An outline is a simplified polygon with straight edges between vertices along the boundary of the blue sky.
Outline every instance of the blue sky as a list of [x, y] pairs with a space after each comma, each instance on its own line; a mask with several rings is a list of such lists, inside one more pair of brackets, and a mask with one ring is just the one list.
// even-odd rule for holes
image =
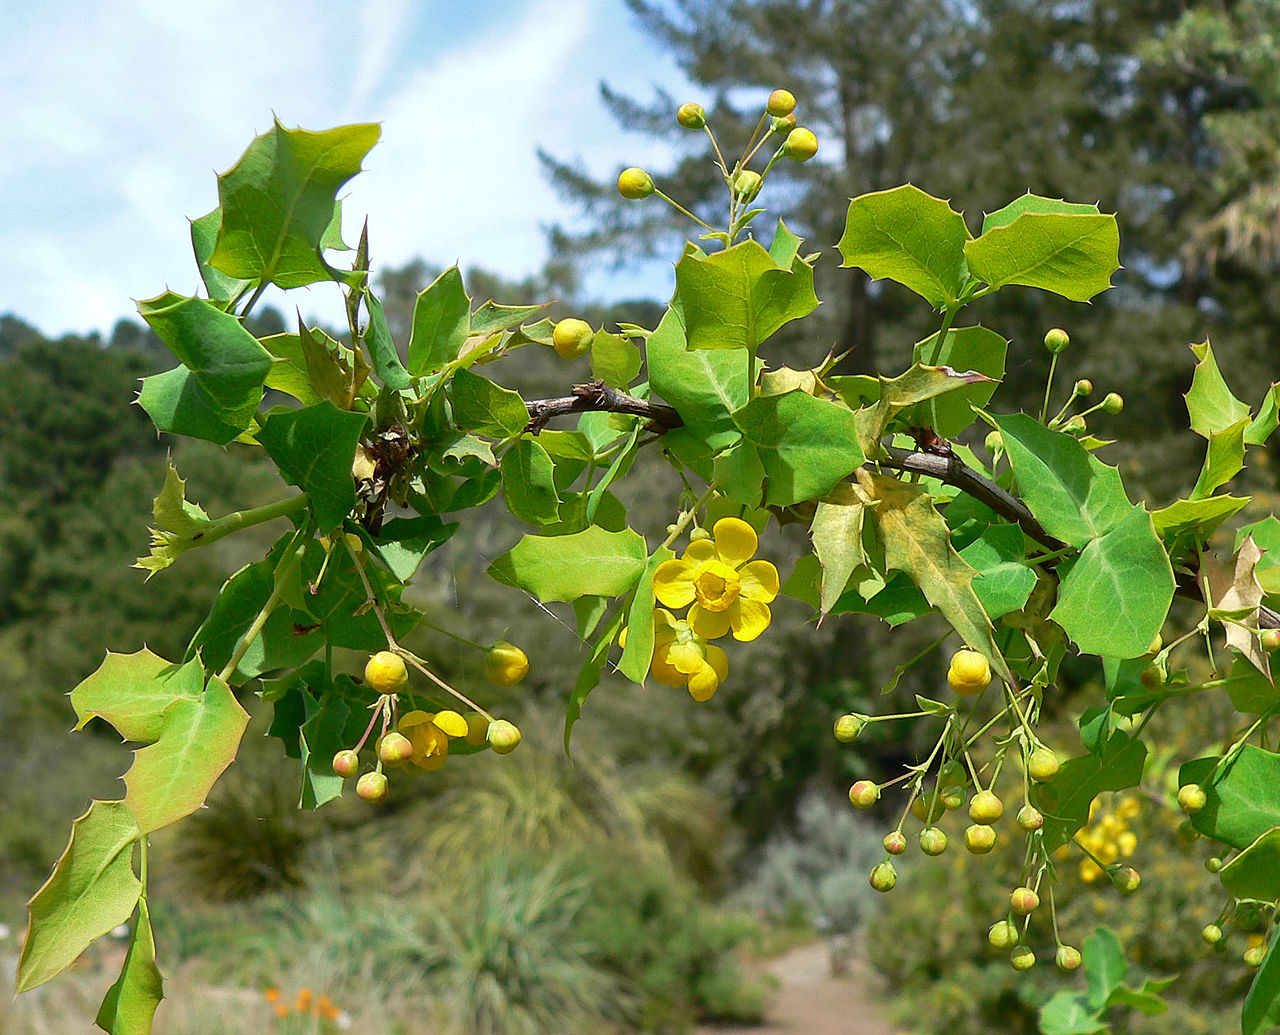
[[[187, 222], [216, 206], [215, 173], [227, 170], [276, 114], [285, 125], [316, 129], [357, 121], [380, 121], [383, 135], [343, 204], [349, 240], [368, 214], [373, 265], [400, 265], [417, 256], [439, 264], [477, 265], [514, 278], [534, 271], [545, 257], [544, 224], [574, 217], [541, 175], [534, 149], [577, 158], [593, 173], [605, 175], [626, 164], [663, 165], [664, 145], [618, 130], [603, 108], [597, 88], [601, 79], [645, 98], [657, 84], [680, 96], [685, 81], [655, 42], [642, 35], [620, 0], [492, 0], [340, 3], [333, 0], [119, 0], [115, 2], [0, 0], [0, 260], [0, 313], [13, 312], [50, 335], [101, 330], [134, 313], [131, 299], [152, 297], [167, 288], [193, 294], [199, 284], [190, 255]], [[309, 316], [334, 319], [340, 311], [332, 287], [289, 296]], [[589, 278], [600, 295], [622, 290], [616, 279]], [[649, 270], [644, 280], [661, 293], [665, 274]]]

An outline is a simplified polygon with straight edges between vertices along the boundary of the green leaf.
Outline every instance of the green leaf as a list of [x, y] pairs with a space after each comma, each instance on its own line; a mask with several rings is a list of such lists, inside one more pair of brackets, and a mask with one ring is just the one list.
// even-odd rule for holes
[[470, 337], [485, 337], [509, 328], [547, 308], [547, 304], [539, 304], [524, 306], [512, 306], [500, 305], [489, 299], [470, 315]]
[[1245, 444], [1261, 447], [1280, 425], [1280, 381], [1270, 385], [1260, 404], [1259, 413], [1250, 424], [1244, 436]]
[[138, 401], [160, 431], [197, 437], [225, 445], [250, 426], [262, 397], [262, 386], [275, 360], [233, 315], [204, 300], [168, 293], [137, 304], [139, 313], [183, 365], [161, 374], [144, 378]]
[[554, 481], [554, 466], [550, 457], [540, 443], [530, 438], [521, 438], [504, 453], [500, 461], [503, 488], [511, 515], [532, 524], [545, 524], [555, 521], [558, 516], [559, 501]]
[[375, 540], [364, 528], [359, 529], [369, 548], [383, 562], [399, 583], [408, 583], [413, 577], [425, 556], [446, 542], [458, 530], [458, 523], [444, 523], [435, 515], [423, 515], [411, 518], [397, 518], [384, 522]]
[[1257, 579], [1266, 594], [1280, 594], [1280, 520], [1273, 515], [1241, 527], [1236, 533], [1235, 550], [1239, 550], [1246, 536], [1251, 536], [1257, 545], [1264, 551], [1254, 570]]
[[865, 458], [858, 444], [854, 414], [841, 405], [818, 399], [799, 390], [778, 396], [758, 397], [733, 414], [733, 420], [745, 439], [756, 449], [766, 477], [765, 500], [766, 505], [785, 506], [825, 495], [841, 480], [862, 464]]
[[755, 508], [762, 506], [766, 474], [759, 450], [750, 442], [740, 441], [733, 446], [719, 453], [714, 459], [712, 467], [713, 478], [726, 499], [742, 507]]
[[1088, 1004], [1097, 1011], [1106, 1007], [1113, 991], [1123, 980], [1128, 970], [1128, 965], [1123, 947], [1117, 935], [1106, 926], [1099, 926], [1084, 942], [1082, 954], [1088, 991]]
[[[875, 405], [856, 412], [855, 425], [858, 431], [858, 440], [864, 452], [870, 454], [876, 451], [878, 441], [899, 412], [915, 405], [971, 385], [981, 385], [989, 380], [984, 374], [977, 372], [958, 372], [949, 367], [937, 367], [916, 363], [905, 372], [892, 380], [881, 377], [878, 399]], [[932, 425], [932, 417], [926, 412], [923, 423]]]
[[850, 485], [842, 484], [837, 486], [827, 498], [818, 502], [809, 530], [815, 553], [822, 567], [820, 612], [824, 617], [838, 601], [855, 569], [868, 564], [863, 544], [865, 504]]
[[1208, 537], [1224, 521], [1235, 514], [1251, 501], [1248, 497], [1218, 496], [1206, 499], [1190, 500], [1178, 500], [1166, 507], [1151, 513], [1157, 534], [1168, 543], [1185, 536], [1199, 536]]
[[651, 390], [679, 412], [686, 424], [698, 428], [706, 436], [727, 431], [734, 440], [738, 436], [730, 415], [747, 403], [747, 372], [750, 359], [748, 354], [738, 351], [687, 350], [684, 329], [675, 310], [668, 310], [647, 342], [646, 353]]
[[1280, 693], [1265, 674], [1244, 658], [1238, 655], [1233, 660], [1224, 688], [1233, 706], [1239, 711], [1258, 715], [1273, 711], [1280, 705]]
[[947, 367], [956, 372], [975, 372], [984, 375], [986, 379], [972, 378], [958, 385], [949, 385], [945, 394], [941, 394], [920, 410], [929, 415], [918, 422], [927, 425], [943, 438], [954, 438], [972, 424], [975, 418], [973, 407], [983, 407], [988, 403], [1004, 374], [1009, 341], [989, 329], [977, 325], [949, 330], [936, 362], [933, 357], [937, 334], [933, 335], [916, 345], [914, 354], [929, 362]]
[[1193, 500], [1208, 497], [1218, 488], [1231, 480], [1243, 468], [1245, 450], [1244, 439], [1248, 418], [1246, 417], [1227, 428], [1209, 434], [1206, 455], [1201, 471], [1190, 495]]
[[660, 564], [675, 557], [674, 551], [660, 546], [649, 559], [637, 584], [628, 612], [627, 626], [628, 632], [627, 642], [618, 666], [618, 671], [633, 682], [643, 685], [648, 673], [653, 654], [655, 633], [653, 616], [655, 600], [652, 583], [654, 572]]
[[327, 532], [340, 525], [356, 504], [356, 495], [352, 464], [359, 438], [368, 420], [367, 414], [339, 409], [329, 401], [301, 409], [275, 413], [265, 421], [257, 437], [286, 480], [306, 491], [320, 530]]
[[1133, 507], [1126, 494], [1118, 471], [1096, 459], [1072, 436], [1049, 429], [1025, 414], [992, 417], [1001, 434], [1022, 498], [1047, 533], [1077, 548], [1083, 548], [1089, 541], [1110, 531], [1131, 515]]
[[858, 477], [859, 483], [870, 498], [875, 501], [871, 514], [884, 549], [887, 568], [906, 573], [932, 605], [939, 610], [967, 645], [984, 654], [996, 672], [1007, 680], [1011, 676], [995, 641], [992, 625], [972, 587], [975, 570], [957, 554], [950, 544], [950, 530], [935, 508], [930, 494], [917, 486], [862, 470]]
[[222, 209], [218, 208], [204, 216], [191, 221], [191, 237], [194, 253], [202, 280], [211, 300], [227, 303], [238, 298], [254, 281], [232, 278], [210, 265], [209, 260], [213, 253], [222, 221]]
[[1082, 653], [1133, 659], [1144, 653], [1166, 619], [1176, 586], [1168, 555], [1155, 533], [1151, 517], [1140, 507], [1131, 507], [1128, 516], [1106, 533], [1088, 543], [1060, 583], [1057, 605], [1049, 616], [1071, 637]]
[[990, 525], [980, 537], [958, 552], [960, 556], [976, 570], [973, 589], [988, 616], [993, 620], [1024, 607], [1036, 583], [1036, 575], [1026, 564], [1025, 541], [1021, 529], [1015, 525]]
[[1013, 284], [1047, 290], [1075, 301], [1086, 301], [1110, 287], [1110, 278], [1120, 268], [1118, 259], [1119, 235], [1115, 216], [1097, 213], [1023, 211], [1005, 225], [992, 226], [979, 237], [963, 244], [971, 274], [996, 289]]
[[600, 330], [596, 332], [591, 345], [590, 362], [593, 376], [618, 389], [625, 389], [639, 373], [642, 361], [639, 349], [626, 338]]
[[259, 339], [262, 346], [273, 356], [274, 362], [264, 382], [265, 387], [289, 395], [306, 407], [321, 401], [322, 397], [312, 384], [301, 339], [297, 334], [281, 333]]
[[1201, 811], [1190, 817], [1193, 825], [1200, 833], [1242, 851], [1269, 830], [1280, 825], [1280, 801], [1274, 791], [1280, 784], [1280, 755], [1246, 743], [1233, 757], [1218, 769], [1219, 757], [1206, 757], [1185, 763], [1179, 770], [1179, 785], [1196, 782], [1206, 791], [1207, 803]]
[[1242, 1012], [1242, 1035], [1263, 1035], [1268, 1032], [1273, 1032], [1280, 1023], [1280, 955], [1276, 951], [1277, 939], [1272, 937], [1265, 956], [1245, 999]]
[[138, 902], [138, 914], [120, 976], [107, 992], [95, 1021], [100, 1028], [112, 1035], [137, 1035], [150, 1032], [155, 1011], [163, 997], [163, 978], [156, 965], [155, 946], [146, 899], [141, 897]]
[[203, 805], [214, 783], [234, 759], [249, 717], [226, 683], [214, 676], [209, 681], [204, 695], [197, 699], [181, 698], [165, 710], [160, 736], [154, 743], [135, 751], [135, 761], [124, 777], [127, 789], [124, 801], [132, 809], [140, 831], [146, 834], [184, 817]]
[[342, 795], [344, 780], [333, 772], [332, 762], [335, 754], [352, 744], [347, 735], [351, 719], [351, 710], [345, 700], [336, 693], [326, 693], [320, 701], [304, 690], [303, 695], [305, 722], [299, 727], [302, 779], [298, 809], [316, 809]]
[[969, 277], [964, 250], [971, 237], [962, 215], [952, 210], [946, 201], [935, 198], [910, 184], [893, 189], [867, 194], [853, 200], [849, 206], [844, 232], [837, 246], [843, 257], [842, 266], [862, 268], [873, 279], [892, 279], [925, 298], [935, 308], [941, 309], [957, 301]]
[[373, 361], [374, 371], [387, 387], [395, 391], [402, 391], [410, 386], [411, 378], [403, 364], [392, 337], [381, 303], [373, 293], [365, 290], [364, 299], [369, 315], [369, 323], [364, 337]]
[[132, 856], [140, 832], [135, 817], [125, 802], [93, 801], [88, 811], [74, 822], [70, 840], [49, 878], [29, 902], [30, 920], [18, 967], [16, 991], [21, 993], [42, 984], [71, 965], [94, 940], [127, 921], [139, 899], [142, 887], [133, 869]]
[[300, 318], [297, 340], [302, 354], [302, 364], [318, 400], [325, 399], [344, 409], [348, 409], [359, 385], [352, 379], [353, 364], [359, 363], [367, 376], [368, 368], [362, 354], [356, 355], [321, 330], [308, 328]]
[[[413, 312], [408, 365], [413, 375], [420, 376], [440, 369], [457, 358], [467, 338], [472, 332], [470, 300], [466, 293], [460, 271], [455, 265], [442, 273], [417, 296]], [[516, 320], [537, 311], [537, 306], [529, 310], [520, 309], [510, 315]], [[493, 330], [501, 329], [500, 320]], [[483, 323], [479, 331], [485, 330]]]
[[1222, 432], [1241, 421], [1248, 421], [1250, 414], [1248, 406], [1233, 395], [1226, 383], [1217, 364], [1209, 342], [1190, 345], [1197, 362], [1190, 388], [1185, 397], [1192, 431], [1208, 440], [1215, 432]]
[[1146, 746], [1142, 741], [1130, 738], [1118, 730], [1109, 737], [1100, 755], [1091, 753], [1068, 760], [1062, 764], [1056, 776], [1048, 783], [1037, 785], [1037, 805], [1045, 815], [1043, 834], [1046, 852], [1070, 841], [1076, 832], [1087, 824], [1090, 803], [1100, 793], [1125, 789], [1138, 785], [1147, 755]]
[[1099, 215], [1100, 211], [1096, 205], [1091, 204], [1069, 203], [1062, 200], [1042, 197], [1028, 192], [1002, 208], [986, 215], [983, 221], [982, 230], [984, 234], [989, 230], [1009, 225], [1020, 215], [1027, 213], [1049, 213]]
[[608, 620], [597, 639], [590, 655], [581, 668], [570, 695], [566, 710], [564, 737], [564, 752], [569, 756], [572, 730], [581, 715], [581, 709], [590, 693], [598, 684], [608, 659], [609, 651], [617, 639], [627, 614], [625, 609], [620, 608]]
[[1264, 833], [1224, 865], [1220, 871], [1219, 876], [1226, 891], [1239, 899], [1256, 899], [1262, 901], [1274, 901], [1280, 898], [1280, 826]]
[[222, 218], [217, 242], [209, 263], [228, 277], [292, 288], [332, 278], [321, 256], [322, 247], [332, 242], [331, 229], [338, 189], [360, 170], [362, 160], [381, 134], [376, 124], [352, 125], [319, 132], [286, 129], [276, 120], [273, 129], [255, 139], [234, 167], [218, 178]]
[[1082, 995], [1065, 990], [1059, 990], [1040, 1009], [1038, 1016], [1040, 1035], [1091, 1035], [1110, 1031], [1110, 1026], [1100, 1018], [1098, 1012], [1089, 1009]]
[[619, 477], [624, 477], [629, 470], [638, 452], [640, 436], [644, 426], [637, 420], [632, 426], [628, 439], [616, 453], [604, 474], [590, 490], [587, 497], [585, 516], [588, 522], [596, 522], [599, 509], [609, 489]]
[[813, 289], [813, 269], [798, 256], [789, 267], [780, 267], [763, 247], [752, 239], [708, 255], [688, 249], [676, 266], [676, 289], [672, 304], [684, 328], [689, 349], [746, 349], [753, 357], [759, 344], [788, 322], [806, 316], [819, 305]]
[[612, 533], [595, 525], [575, 534], [552, 537], [526, 535], [512, 550], [489, 565], [488, 573], [500, 583], [528, 591], [544, 602], [573, 600], [585, 595], [616, 597], [628, 592], [641, 577], [649, 557], [644, 539], [631, 529]]
[[153, 743], [160, 735], [165, 710], [176, 701], [183, 699], [198, 699], [203, 690], [204, 676], [200, 662], [194, 659], [181, 666], [175, 665], [144, 648], [133, 654], [108, 654], [97, 670], [71, 691], [70, 700], [79, 720], [75, 728], [82, 729], [92, 718], [99, 717], [111, 724], [125, 741]]
[[529, 422], [529, 413], [523, 398], [516, 392], [498, 385], [489, 379], [461, 369], [450, 381], [450, 396], [455, 424], [463, 430], [474, 431], [496, 438], [504, 438], [520, 433]]
[[[901, 572], [894, 572], [883, 584], [878, 592], [864, 596], [854, 587], [847, 588], [830, 611], [832, 615], [863, 613], [879, 617], [892, 627], [914, 620], [931, 611], [930, 604], [908, 576]], [[808, 555], [798, 559], [792, 574], [783, 587], [783, 592], [817, 609], [820, 603], [819, 590], [821, 567], [816, 557]], [[858, 578], [859, 570], [855, 570], [854, 579]]]

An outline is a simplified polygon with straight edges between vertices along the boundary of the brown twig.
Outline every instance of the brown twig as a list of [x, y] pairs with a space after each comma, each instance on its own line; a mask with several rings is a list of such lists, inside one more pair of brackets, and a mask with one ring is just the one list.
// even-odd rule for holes
[[660, 433], [683, 426], [683, 420], [673, 407], [640, 399], [607, 386], [601, 379], [573, 386], [571, 396], [548, 399], [526, 401], [530, 419], [524, 430], [537, 435], [552, 418], [569, 414], [597, 411], [629, 414], [646, 418], [648, 429]]

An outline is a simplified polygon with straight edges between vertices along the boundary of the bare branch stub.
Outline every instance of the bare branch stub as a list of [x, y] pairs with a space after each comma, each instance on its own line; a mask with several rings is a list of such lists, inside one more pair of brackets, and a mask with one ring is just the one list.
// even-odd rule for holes
[[527, 400], [526, 405], [530, 419], [524, 430], [535, 435], [545, 428], [549, 421], [558, 416], [587, 412], [614, 412], [638, 416], [647, 419], [646, 429], [660, 434], [683, 425], [683, 420], [675, 409], [667, 405], [637, 398], [608, 386], [600, 379], [588, 383], [573, 386], [571, 396], [537, 400]]

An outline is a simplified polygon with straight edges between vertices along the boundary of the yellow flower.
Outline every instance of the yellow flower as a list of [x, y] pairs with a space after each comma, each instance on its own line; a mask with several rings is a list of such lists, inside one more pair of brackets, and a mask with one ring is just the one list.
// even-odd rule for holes
[[728, 674], [728, 658], [724, 651], [717, 646], [705, 643], [693, 630], [688, 622], [677, 619], [667, 611], [659, 608], [654, 611], [655, 635], [651, 672], [659, 682], [672, 687], [686, 687], [693, 698], [700, 702], [708, 701]]
[[410, 758], [410, 762], [428, 771], [434, 771], [443, 766], [448, 756], [448, 734], [433, 723], [434, 714], [419, 710], [415, 710], [402, 715], [397, 725], [399, 732], [408, 738], [413, 747], [413, 753]]
[[737, 640], [750, 641], [759, 636], [771, 623], [769, 604], [779, 593], [779, 576], [774, 564], [762, 560], [750, 561], [758, 546], [757, 534], [746, 522], [736, 518], [723, 518], [714, 525], [713, 539], [694, 540], [687, 548], [682, 559], [666, 561], [655, 570], [653, 584], [656, 598], [667, 607], [678, 608], [691, 605], [686, 621], [696, 636], [704, 640], [718, 639], [731, 631]]

